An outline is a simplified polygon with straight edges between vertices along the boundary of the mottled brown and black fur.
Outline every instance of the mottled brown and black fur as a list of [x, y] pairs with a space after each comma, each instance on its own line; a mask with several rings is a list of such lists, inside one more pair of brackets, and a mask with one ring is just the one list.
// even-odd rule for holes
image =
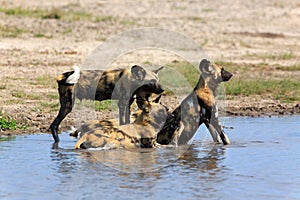
[[104, 149], [127, 148], [152, 148], [157, 146], [156, 139], [157, 132], [162, 128], [167, 117], [167, 111], [166, 107], [156, 102], [150, 102], [149, 108], [141, 111], [137, 115], [137, 117], [134, 122], [129, 124], [123, 125], [119, 125], [112, 120], [91, 121], [78, 129], [84, 133], [76, 143], [75, 146], [76, 149], [101, 148]]
[[218, 118], [218, 114], [216, 102], [215, 97], [217, 92], [217, 88], [220, 83], [227, 81], [231, 78], [232, 74], [228, 72], [221, 66], [216, 65], [205, 59], [200, 62], [199, 68], [202, 73], [197, 84], [193, 90], [172, 113], [172, 115], [169, 115], [167, 120], [162, 130], [158, 133], [157, 138], [157, 142], [161, 144], [169, 144], [173, 140], [173, 136], [174, 130], [178, 130], [179, 126], [183, 129], [178, 140], [178, 144], [187, 144], [194, 135], [201, 124], [204, 123], [209, 130], [215, 142], [219, 142], [219, 136], [224, 144], [229, 144], [230, 142], [228, 138], [224, 132], [219, 122]]
[[[58, 128], [61, 122], [72, 110], [74, 103], [75, 94], [80, 100], [85, 99], [100, 101], [110, 99], [114, 99], [118, 100], [119, 114], [119, 124], [126, 124], [130, 122], [130, 106], [133, 102], [135, 97], [139, 100], [138, 103], [139, 107], [143, 108], [144, 104], [147, 104], [148, 97], [153, 93], [158, 94], [164, 91], [159, 83], [159, 80], [157, 75], [158, 71], [162, 69], [162, 67], [153, 71], [148, 70], [135, 64], [134, 66], [124, 69], [118, 69], [103, 71], [101, 70], [85, 71], [80, 72], [80, 69], [64, 73], [58, 76], [57, 81], [60, 100], [60, 109], [58, 114], [50, 126], [51, 131], [55, 142], [59, 142], [58, 132]], [[79, 77], [79, 72], [80, 74], [80, 80]]]

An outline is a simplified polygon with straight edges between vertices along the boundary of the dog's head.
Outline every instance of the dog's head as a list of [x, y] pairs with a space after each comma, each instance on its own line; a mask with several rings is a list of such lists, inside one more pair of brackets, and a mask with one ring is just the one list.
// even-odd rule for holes
[[148, 113], [144, 110], [138, 115], [135, 121], [135, 123], [142, 124], [146, 127], [150, 125], [152, 128], [146, 130], [141, 132], [140, 145], [144, 148], [151, 148], [155, 146], [156, 144], [157, 133], [162, 129], [165, 123], [169, 113], [168, 112], [168, 108], [163, 105], [159, 103], [161, 95], [154, 100], [150, 102], [150, 108]]
[[137, 89], [133, 92], [133, 96], [137, 99], [136, 100], [138, 106], [141, 110], [145, 110], [146, 112], [150, 111], [148, 109], [150, 106], [149, 98], [150, 98], [152, 94], [161, 94], [164, 90], [162, 86], [159, 82], [159, 79], [157, 75], [160, 70], [164, 68], [162, 67], [161, 67], [155, 70], [151, 71], [137, 65], [131, 67], [131, 70], [132, 78], [136, 83], [137, 84], [133, 87], [137, 87]]
[[224, 69], [223, 67], [212, 63], [209, 61], [205, 59], [203, 59], [200, 63], [199, 68], [202, 73], [201, 75], [204, 79], [208, 77], [217, 83], [229, 81], [232, 76], [232, 74]]
[[131, 76], [132, 80], [135, 84], [135, 89], [136, 89], [142, 86], [146, 85], [148, 91], [152, 93], [159, 94], [163, 92], [164, 91], [162, 86], [159, 82], [158, 73], [164, 67], [161, 67], [157, 69], [152, 71], [138, 65], [135, 65], [131, 67]]
[[167, 116], [168, 108], [161, 104], [160, 101], [161, 95], [151, 101], [148, 101], [148, 105], [147, 103], [148, 108], [147, 109], [143, 109], [134, 114], [136, 118], [134, 122], [134, 123], [143, 124], [149, 124], [156, 129], [157, 129], [157, 133], [160, 130], [165, 122]]

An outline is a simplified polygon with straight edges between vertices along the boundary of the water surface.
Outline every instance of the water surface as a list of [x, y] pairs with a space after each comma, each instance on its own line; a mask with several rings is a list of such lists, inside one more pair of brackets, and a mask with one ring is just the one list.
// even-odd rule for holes
[[204, 127], [200, 128], [192, 145], [178, 148], [170, 148], [131, 150], [95, 151], [78, 151], [72, 150], [76, 140], [65, 133], [60, 135], [61, 139], [59, 149], [52, 149], [52, 135], [42, 134], [18, 136], [8, 141], [0, 141], [0, 199], [123, 199], [247, 199], [300, 199], [300, 152], [299, 148], [300, 140], [300, 116], [288, 116], [290, 117], [254, 118], [243, 117], [223, 118], [224, 124], [235, 129], [225, 129], [232, 143], [230, 146], [214, 145]]

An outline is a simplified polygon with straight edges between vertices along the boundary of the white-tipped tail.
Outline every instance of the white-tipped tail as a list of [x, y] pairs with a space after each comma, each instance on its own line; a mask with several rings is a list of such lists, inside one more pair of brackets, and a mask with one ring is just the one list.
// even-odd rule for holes
[[66, 83], [73, 84], [77, 83], [80, 77], [80, 68], [77, 66], [73, 66], [74, 72], [73, 74], [69, 76], [66, 80]]

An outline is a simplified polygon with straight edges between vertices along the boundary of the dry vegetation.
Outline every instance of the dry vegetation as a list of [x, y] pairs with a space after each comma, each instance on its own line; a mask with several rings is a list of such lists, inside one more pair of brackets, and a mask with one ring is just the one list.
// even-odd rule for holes
[[[227, 114], [238, 115], [299, 114], [300, 90], [300, 64], [299, 60], [300, 18], [300, 5], [297, 0], [255, 1], [233, 1], [228, 2], [212, 1], [192, 1], [188, 0], [178, 1], [156, 1], [150, 0], [138, 2], [132, 1], [97, 1], [93, 0], [81, 1], [62, 0], [58, 1], [17, 1], [0, 0], [0, 101], [0, 121], [1, 129], [6, 129], [5, 133], [11, 133], [18, 129], [23, 132], [46, 132], [59, 107], [55, 78], [58, 74], [69, 69], [74, 64], [81, 65], [87, 56], [99, 45], [109, 37], [135, 28], [150, 27], [157, 27], [175, 31], [186, 35], [195, 40], [206, 52], [213, 61], [224, 66], [234, 73], [234, 77], [229, 83], [225, 84], [226, 94]], [[114, 64], [123, 67], [133, 64], [158, 64], [171, 66], [181, 71], [192, 84], [197, 77], [197, 73], [190, 73], [187, 63], [179, 61], [177, 57], [171, 54], [151, 53], [145, 53], [127, 55], [126, 59], [117, 60]], [[73, 122], [71, 115], [62, 125], [67, 126]], [[106, 111], [108, 106], [104, 103], [97, 106]]]

